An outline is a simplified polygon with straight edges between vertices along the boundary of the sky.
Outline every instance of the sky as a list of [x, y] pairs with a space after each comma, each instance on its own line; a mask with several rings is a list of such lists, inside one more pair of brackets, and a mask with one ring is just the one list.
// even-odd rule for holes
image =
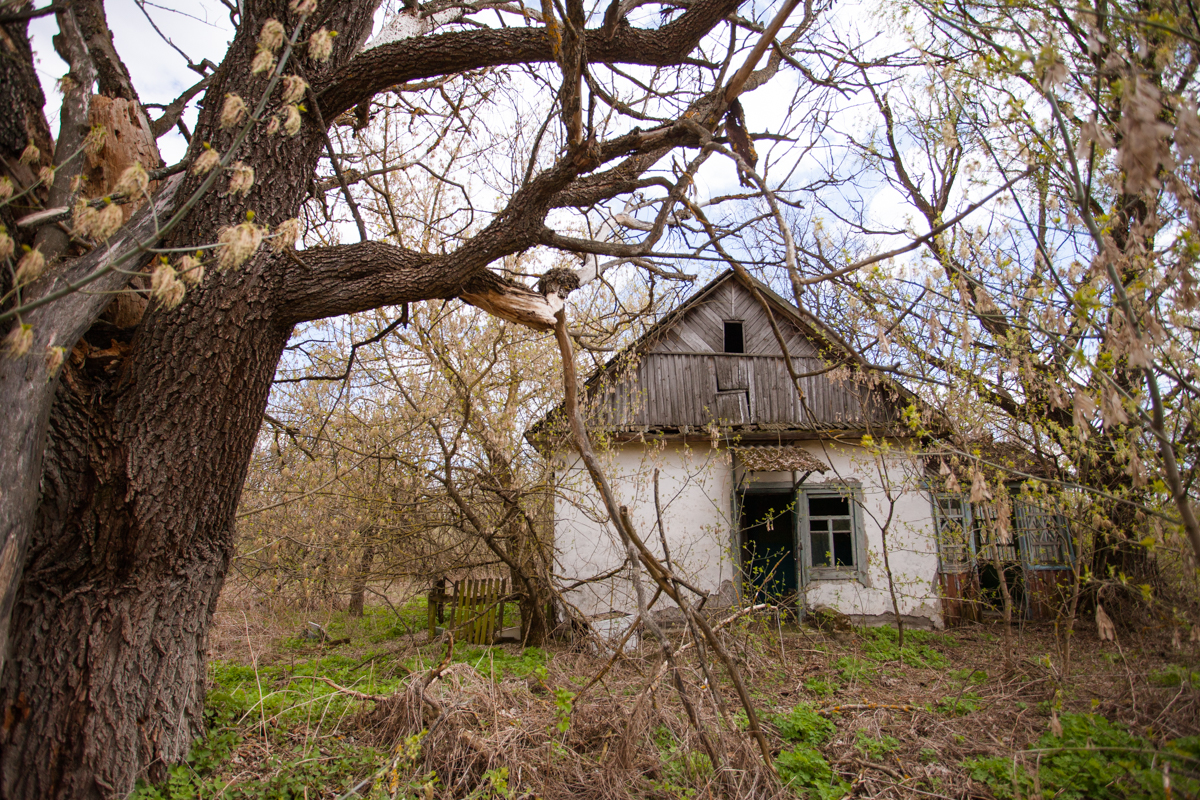
[[[170, 0], [158, 4], [143, 0], [108, 0], [105, 4], [117, 51], [125, 62], [143, 103], [168, 104], [201, 77], [188, 67], [182, 51], [194, 64], [206, 59], [219, 65], [234, 33], [227, 8], [217, 0], [190, 0], [186, 3], [176, 3], [182, 10], [172, 9]], [[53, 49], [52, 38], [57, 32], [55, 17], [50, 15], [32, 20], [29, 25], [39, 76], [48, 100], [47, 111], [52, 131], [56, 132], [60, 100], [56, 83], [69, 69]], [[747, 104], [751, 130], [771, 130], [780, 105], [757, 97], [768, 92], [759, 91], [753, 106]], [[707, 171], [713, 194], [736, 190], [737, 178], [732, 164], [717, 164], [724, 159], [715, 159]], [[186, 143], [179, 131], [172, 131], [158, 140], [166, 164], [176, 163], [185, 153]], [[193, 104], [184, 116], [190, 130], [194, 125], [196, 112]], [[391, 3], [383, 3], [375, 27], [380, 28]], [[751, 2], [746, 9], [760, 4]]]
[[[219, 64], [234, 33], [227, 8], [217, 0], [190, 0], [186, 3], [173, 3], [183, 10], [171, 9], [172, 0], [157, 4], [144, 0], [107, 0], [106, 8], [116, 47], [127, 65], [143, 102], [167, 104], [201, 77], [187, 66], [187, 58], [196, 63], [206, 59]], [[771, 131], [779, 129], [798, 75], [790, 69], [767, 86], [742, 98], [751, 131]], [[68, 68], [53, 50], [51, 39], [58, 29], [53, 15], [32, 20], [30, 26], [39, 75], [49, 100], [47, 108], [52, 130], [56, 130], [59, 101], [55, 84]], [[741, 191], [733, 163], [723, 158], [711, 158], [696, 181], [698, 200]], [[840, 27], [871, 23], [864, 4], [848, 3], [837, 6], [825, 23]], [[893, 210], [899, 205], [891, 190], [878, 188], [868, 202], [875, 216], [891, 226], [900, 222]], [[179, 131], [171, 131], [158, 140], [165, 164], [175, 164], [186, 152], [186, 143]], [[741, 12], [749, 17], [756, 8], [759, 16], [766, 19], [778, 2], [751, 0]], [[375, 25], [379, 29], [394, 2], [384, 2]], [[190, 129], [194, 127], [196, 112], [193, 104], [183, 118]], [[358, 239], [353, 225], [347, 224], [342, 240], [351, 241]], [[477, 202], [477, 208], [491, 208], [500, 198], [492, 202]], [[643, 218], [652, 216], [654, 208], [640, 213]], [[654, 19], [638, 20], [639, 24], [656, 24]], [[770, 144], [764, 142], [758, 148], [765, 153]], [[599, 10], [608, 5], [597, 0]], [[784, 165], [779, 174], [788, 171]]]
[[[117, 51], [125, 62], [143, 103], [167, 104], [200, 79], [200, 75], [189, 69], [185, 58], [158, 35], [137, 2], [133, 0], [108, 0], [105, 4]], [[147, 2], [143, 5], [161, 32], [196, 64], [206, 58], [219, 65], [233, 35], [227, 9], [218, 0], [189, 0], [180, 11]], [[53, 49], [52, 38], [57, 32], [55, 17], [51, 15], [32, 20], [29, 26], [39, 76], [48, 100], [47, 111], [52, 131], [57, 132], [58, 115], [60, 103], [56, 83], [69, 69]], [[159, 138], [160, 150], [167, 165], [177, 162], [186, 151], [186, 142], [177, 130]], [[193, 106], [184, 117], [189, 129], [194, 125], [196, 114]]]

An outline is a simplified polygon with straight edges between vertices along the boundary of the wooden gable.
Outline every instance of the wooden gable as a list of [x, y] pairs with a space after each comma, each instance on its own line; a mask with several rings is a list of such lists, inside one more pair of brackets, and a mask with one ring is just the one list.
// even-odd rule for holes
[[[694, 301], [689, 301], [680, 318], [648, 338], [644, 352], [657, 353], [724, 353], [724, 322], [742, 322], [744, 354], [774, 356], [783, 355], [766, 313], [745, 287], [735, 279], [722, 280], [700, 292]], [[776, 309], [775, 313], [791, 357], [817, 357], [818, 347], [792, 320], [789, 312], [781, 315]]]
[[[793, 387], [783, 353], [765, 310], [735, 274], [731, 271], [711, 282], [588, 382], [591, 425], [615, 431], [683, 431], [718, 426], [747, 432], [762, 431], [868, 430], [897, 423], [899, 404], [895, 385], [885, 381], [868, 382], [857, 368], [861, 361], [829, 330], [758, 284], [780, 329], [804, 393], [803, 402]], [[726, 322], [741, 324], [742, 353], [725, 352]], [[829, 370], [836, 361], [843, 369]]]

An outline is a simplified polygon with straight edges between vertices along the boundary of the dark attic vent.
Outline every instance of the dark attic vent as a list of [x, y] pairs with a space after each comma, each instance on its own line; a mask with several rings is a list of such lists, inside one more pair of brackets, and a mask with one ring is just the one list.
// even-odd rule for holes
[[743, 324], [741, 321], [724, 321], [724, 352], [729, 353], [745, 353], [744, 347]]

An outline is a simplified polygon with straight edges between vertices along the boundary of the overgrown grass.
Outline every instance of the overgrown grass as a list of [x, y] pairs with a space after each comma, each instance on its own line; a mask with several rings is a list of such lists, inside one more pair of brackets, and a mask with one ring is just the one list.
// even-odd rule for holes
[[308, 797], [313, 787], [334, 787], [339, 791], [347, 789], [375, 770], [384, 754], [374, 748], [355, 744], [339, 737], [303, 738], [298, 745], [279, 735], [271, 737], [268, 756], [252, 765], [255, 779], [244, 780], [247, 763], [234, 755], [247, 733], [243, 721], [265, 705], [261, 702], [249, 703], [253, 694], [242, 691], [241, 675], [231, 670], [225, 675], [236, 683], [234, 693], [218, 687], [209, 693], [205, 712], [206, 734], [195, 742], [185, 763], [171, 766], [166, 782], [152, 785], [141, 781], [130, 796], [130, 800], [189, 800], [218, 797], [240, 800], [300, 800]]
[[245, 719], [271, 720], [275, 724], [286, 726], [302, 724], [319, 732], [336, 725], [357, 701], [318, 678], [326, 678], [341, 686], [369, 694], [389, 694], [397, 689], [406, 670], [385, 670], [372, 658], [358, 659], [333, 654], [289, 664], [279, 663], [257, 667], [226, 662], [213, 662], [210, 672], [215, 693], [244, 710]]
[[944, 669], [949, 666], [949, 660], [941, 653], [931, 647], [926, 643], [935, 639], [935, 635], [928, 631], [914, 630], [905, 632], [905, 644], [903, 648], [899, 647], [898, 632], [893, 626], [862, 628], [860, 632], [863, 639], [863, 656], [877, 662], [900, 662], [907, 666], [930, 669]]

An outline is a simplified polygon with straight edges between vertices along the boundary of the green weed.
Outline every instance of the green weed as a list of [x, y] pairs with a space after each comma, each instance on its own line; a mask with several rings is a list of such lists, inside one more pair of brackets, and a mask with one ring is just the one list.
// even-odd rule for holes
[[1028, 795], [1039, 783], [1043, 795], [1061, 800], [1115, 800], [1122, 798], [1164, 798], [1162, 763], [1170, 762], [1182, 768], [1172, 774], [1173, 791], [1182, 797], [1200, 795], [1200, 781], [1191, 776], [1200, 764], [1200, 736], [1177, 739], [1161, 748], [1098, 715], [1063, 713], [1059, 718], [1063, 730], [1062, 737], [1048, 732], [1037, 741], [1037, 747], [1023, 754], [1014, 770], [1012, 757], [967, 760], [963, 763], [973, 779], [987, 784], [1000, 800]]
[[887, 734], [877, 738], [860, 729], [856, 734], [855, 748], [864, 756], [870, 760], [881, 761], [889, 754], [898, 750], [900, 743], [898, 739]]
[[1186, 685], [1191, 688], [1200, 688], [1200, 671], [1192, 670], [1182, 666], [1172, 664], [1150, 673], [1149, 679], [1152, 684], [1164, 687], [1178, 687]]
[[931, 712], [953, 716], [961, 716], [978, 711], [982, 706], [982, 698], [976, 693], [969, 691], [965, 691], [951, 695], [947, 695], [928, 707]]
[[799, 704], [786, 714], [771, 716], [770, 721], [777, 726], [783, 739], [788, 742], [817, 746], [823, 744], [836, 732], [836, 727], [832, 722], [816, 713], [808, 704]]
[[833, 695], [840, 687], [839, 682], [835, 679], [827, 679], [818, 677], [814, 677], [805, 680], [803, 684], [805, 689], [809, 692], [819, 697], [827, 698]]
[[952, 670], [949, 674], [950, 678], [961, 683], [978, 686], [986, 683], [988, 678], [987, 672], [979, 669], [963, 669], [959, 670]]
[[[675, 792], [680, 793], [679, 787], [704, 783], [712, 773], [712, 764], [707, 754], [684, 748], [678, 738], [666, 726], [658, 726], [653, 735], [655, 744], [659, 751], [663, 776], [663, 784]], [[693, 796], [693, 791], [682, 791], [683, 796]]]
[[339, 739], [325, 738], [319, 752], [296, 750], [272, 757], [263, 766], [268, 775], [258, 781], [229, 785], [228, 767], [231, 756], [242, 739], [242, 734], [236, 727], [237, 720], [247, 711], [242, 701], [221, 690], [209, 694], [205, 715], [207, 734], [195, 742], [185, 763], [170, 767], [166, 781], [159, 784], [139, 783], [129, 798], [133, 800], [189, 800], [219, 796], [233, 800], [301, 800], [314, 786], [347, 788], [375, 770], [383, 754], [370, 747], [358, 747]]
[[870, 683], [875, 673], [875, 668], [860, 658], [853, 656], [841, 656], [832, 663], [833, 669], [837, 671], [841, 679], [848, 683], [858, 683], [865, 684]]
[[[537, 647], [529, 647], [518, 653], [512, 653], [500, 647], [456, 647], [452, 662], [470, 664], [480, 675], [500, 681], [509, 678], [523, 678], [545, 672], [545, 667], [549, 658], [547, 652]], [[411, 657], [404, 662], [404, 666], [408, 672], [424, 672], [441, 660], [444, 645], [438, 644], [435, 649], [430, 649], [429, 654]]]
[[819, 751], [812, 746], [800, 745], [791, 750], [781, 752], [774, 762], [782, 782], [800, 797], [816, 800], [837, 800], [845, 796], [851, 788], [849, 783], [835, 776], [829, 764]]
[[325, 677], [342, 686], [373, 694], [389, 694], [400, 686], [400, 678], [392, 676], [383, 676], [367, 662], [338, 655], [331, 655], [295, 663], [292, 667], [282, 664], [266, 665], [255, 668], [246, 665], [215, 661], [210, 667], [210, 676], [217, 690], [227, 697], [228, 702], [241, 709], [243, 714], [261, 718], [269, 718], [284, 726], [300, 723], [319, 725], [322, 718], [327, 725], [333, 725], [358, 702], [316, 678]]
[[908, 666], [932, 669], [944, 669], [950, 665], [946, 657], [926, 644], [934, 635], [927, 631], [905, 631], [905, 647], [899, 648], [898, 632], [892, 627], [861, 628], [861, 633], [864, 639], [863, 654], [866, 658], [879, 662], [899, 661]]

